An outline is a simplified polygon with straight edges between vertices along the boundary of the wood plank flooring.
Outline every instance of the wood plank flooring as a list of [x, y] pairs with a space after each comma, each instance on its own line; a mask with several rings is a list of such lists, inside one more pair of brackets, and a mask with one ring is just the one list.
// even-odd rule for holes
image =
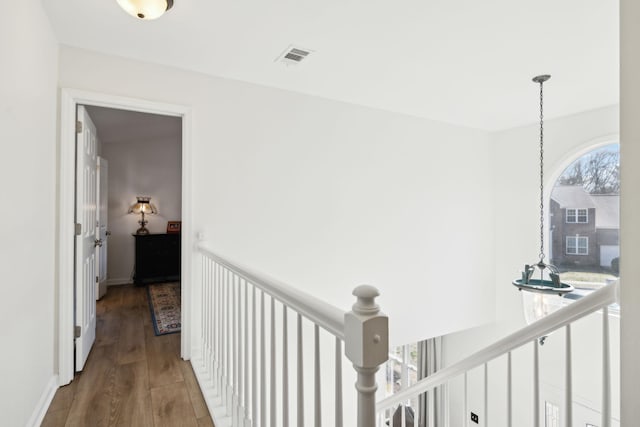
[[43, 422], [42, 427], [90, 427], [97, 426], [168, 427], [214, 427], [190, 364], [180, 359], [180, 334], [155, 336], [151, 322], [145, 287], [117, 286], [109, 288], [105, 297], [97, 303], [97, 324], [96, 341], [83, 371], [77, 374], [71, 384], [58, 389]]

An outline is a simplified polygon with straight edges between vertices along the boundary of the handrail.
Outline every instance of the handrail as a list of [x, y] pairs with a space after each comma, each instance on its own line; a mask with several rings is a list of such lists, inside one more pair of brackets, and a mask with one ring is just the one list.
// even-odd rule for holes
[[462, 360], [419, 381], [412, 386], [382, 400], [377, 403], [377, 411], [383, 411], [422, 393], [443, 384], [453, 378], [490, 361], [538, 338], [546, 335], [581, 318], [613, 303], [618, 302], [619, 290], [619, 280], [606, 286], [517, 331]]
[[271, 295], [281, 302], [309, 319], [340, 339], [344, 341], [345, 337], [344, 328], [345, 323], [344, 318], [346, 312], [319, 299], [282, 282], [245, 267], [238, 263], [219, 256], [204, 242], [199, 242], [196, 247], [219, 264], [225, 266], [241, 277], [250, 282], [255, 286]]

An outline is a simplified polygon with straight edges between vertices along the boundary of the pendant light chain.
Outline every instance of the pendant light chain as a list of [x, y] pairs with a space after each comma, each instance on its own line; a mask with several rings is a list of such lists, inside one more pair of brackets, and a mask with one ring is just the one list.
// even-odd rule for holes
[[[534, 293], [541, 296], [539, 301], [545, 308], [541, 310], [536, 309], [529, 303], [525, 303], [525, 315], [533, 313], [535, 318], [539, 318], [548, 309], [552, 311], [558, 306], [550, 303], [548, 298], [552, 295], [562, 296], [574, 290], [573, 286], [566, 283], [561, 282], [559, 269], [555, 265], [545, 263], [544, 232], [544, 222], [545, 208], [544, 199], [545, 195], [544, 190], [544, 134], [543, 83], [550, 79], [550, 75], [545, 74], [536, 76], [531, 80], [540, 85], [539, 91], [540, 121], [539, 157], [540, 165], [539, 175], [540, 181], [539, 185], [540, 193], [540, 243], [539, 262], [532, 264], [525, 264], [520, 276], [511, 283], [520, 290]], [[533, 278], [537, 269], [540, 274], [539, 278]], [[528, 316], [526, 321], [530, 323]]]
[[544, 156], [543, 137], [544, 133], [543, 122], [543, 81], [540, 81], [540, 251], [539, 255], [541, 264], [543, 264], [545, 256], [544, 249]]

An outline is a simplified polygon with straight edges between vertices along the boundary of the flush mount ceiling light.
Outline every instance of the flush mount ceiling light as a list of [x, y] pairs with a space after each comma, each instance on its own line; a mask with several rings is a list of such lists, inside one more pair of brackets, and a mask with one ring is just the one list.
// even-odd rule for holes
[[173, 6], [173, 0], [117, 0], [118, 4], [129, 14], [137, 18], [144, 20], [152, 20], [158, 18]]
[[[558, 268], [551, 264], [545, 263], [544, 242], [544, 178], [543, 135], [543, 83], [549, 79], [551, 75], [541, 75], [533, 78], [533, 82], [540, 84], [540, 150], [539, 154], [540, 164], [540, 230], [540, 244], [539, 261], [532, 264], [526, 264], [520, 278], [511, 282], [523, 292], [523, 298], [526, 322], [531, 323], [549, 314], [562, 306], [562, 297], [567, 293], [573, 291], [573, 286], [561, 282]], [[533, 278], [536, 268], [539, 272], [539, 278]]]

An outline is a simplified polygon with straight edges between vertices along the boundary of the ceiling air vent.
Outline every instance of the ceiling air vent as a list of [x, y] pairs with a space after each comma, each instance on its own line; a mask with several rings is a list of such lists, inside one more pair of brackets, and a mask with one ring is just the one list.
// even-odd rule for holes
[[302, 48], [291, 45], [276, 59], [276, 62], [282, 62], [288, 65], [297, 64], [301, 63], [304, 60], [314, 51]]

